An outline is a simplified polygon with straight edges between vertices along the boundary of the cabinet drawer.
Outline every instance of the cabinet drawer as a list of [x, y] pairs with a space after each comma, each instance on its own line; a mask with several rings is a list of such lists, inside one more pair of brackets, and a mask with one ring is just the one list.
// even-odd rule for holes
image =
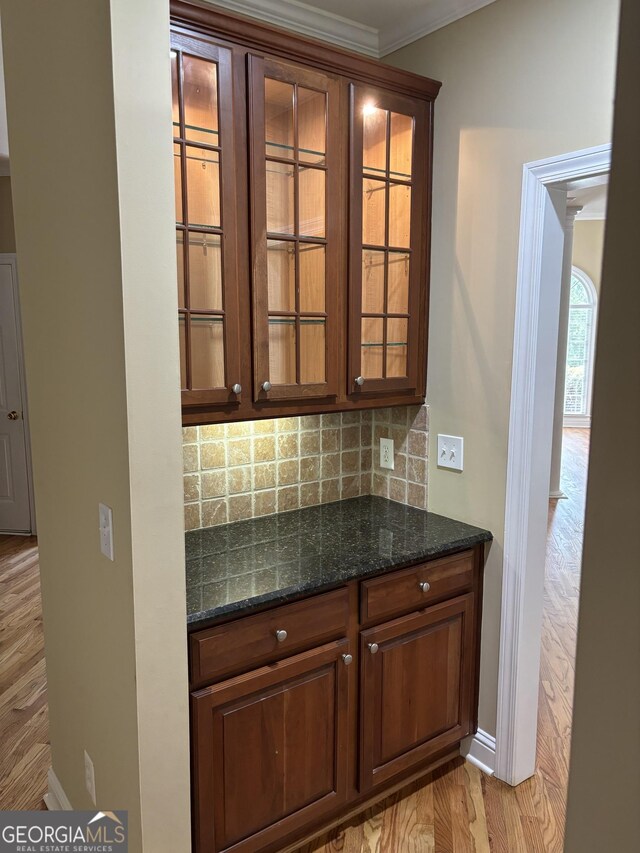
[[273, 662], [304, 649], [343, 636], [347, 630], [348, 618], [348, 590], [343, 588], [298, 602], [217, 626], [193, 634], [190, 639], [191, 665], [191, 684], [195, 687], [231, 674], [249, 670], [257, 666]]
[[361, 622], [367, 623], [399, 613], [421, 608], [434, 601], [456, 595], [471, 588], [473, 580], [474, 551], [467, 551], [366, 581], [361, 584]]

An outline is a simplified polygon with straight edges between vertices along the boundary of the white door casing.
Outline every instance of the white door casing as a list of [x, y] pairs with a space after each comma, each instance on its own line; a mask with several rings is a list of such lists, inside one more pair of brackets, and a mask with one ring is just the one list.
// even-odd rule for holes
[[17, 293], [16, 263], [14, 255], [0, 255], [0, 533], [30, 533], [32, 529], [30, 475], [27, 432], [25, 418], [26, 401], [24, 391], [21, 337]]

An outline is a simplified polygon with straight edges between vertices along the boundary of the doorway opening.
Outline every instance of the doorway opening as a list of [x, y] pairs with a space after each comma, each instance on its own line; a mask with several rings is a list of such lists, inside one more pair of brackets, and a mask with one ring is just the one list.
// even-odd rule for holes
[[[569, 335], [578, 333], [569, 329], [573, 259], [571, 246], [575, 218], [578, 213], [577, 193], [604, 184], [610, 168], [611, 147], [606, 145], [524, 165], [508, 460], [496, 750], [496, 776], [514, 786], [533, 775], [536, 767], [542, 628], [551, 603], [545, 599], [545, 567], [554, 533], [570, 507], [579, 526], [569, 526], [576, 555], [576, 572], [569, 582], [575, 585], [575, 615], [577, 619], [577, 585], [581, 555], [584, 499], [576, 495], [570, 500], [549, 499], [554, 485], [561, 491], [563, 435], [567, 386], [567, 352]], [[586, 483], [587, 441], [567, 432], [565, 444], [565, 476], [575, 476], [574, 492], [581, 488], [574, 468], [584, 466], [583, 478]], [[581, 403], [589, 400], [587, 364], [583, 359]], [[559, 582], [557, 606], [568, 600]], [[578, 368], [570, 374], [574, 392], [577, 387]], [[581, 323], [585, 333], [587, 317], [573, 318], [575, 325]], [[568, 688], [568, 727], [573, 679]], [[568, 748], [568, 730], [561, 732]], [[559, 578], [549, 571], [550, 584]], [[585, 429], [567, 424], [567, 429]]]

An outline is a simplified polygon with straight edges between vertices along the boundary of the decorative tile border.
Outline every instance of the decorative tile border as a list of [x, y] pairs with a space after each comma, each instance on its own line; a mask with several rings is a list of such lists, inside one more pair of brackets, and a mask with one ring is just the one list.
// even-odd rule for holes
[[[414, 406], [353, 412], [303, 416], [183, 429], [185, 523], [187, 531], [372, 493], [425, 509], [427, 500], [427, 408]], [[395, 471], [380, 469], [373, 449], [382, 435], [395, 438]]]

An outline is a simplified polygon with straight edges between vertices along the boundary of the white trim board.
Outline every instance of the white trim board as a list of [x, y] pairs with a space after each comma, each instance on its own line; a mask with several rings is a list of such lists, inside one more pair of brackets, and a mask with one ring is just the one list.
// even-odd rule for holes
[[377, 58], [381, 58], [495, 1], [491, 0], [429, 0], [409, 14], [393, 11], [389, 28], [378, 28], [297, 0], [206, 0], [214, 5], [236, 13], [260, 19], [269, 23], [358, 52]]
[[73, 810], [72, 805], [65, 792], [52, 766], [48, 771], [47, 776], [48, 786], [48, 790], [43, 799], [48, 810]]
[[496, 738], [479, 728], [475, 735], [467, 738], [462, 743], [460, 749], [461, 756], [485, 773], [490, 776], [494, 775], [495, 765], [496, 743]]
[[507, 477], [496, 743], [495, 776], [514, 786], [533, 774], [535, 766], [543, 589], [549, 486], [562, 257], [564, 243], [563, 224], [567, 181], [606, 173], [610, 170], [611, 148], [610, 144], [524, 165], [516, 301]]

